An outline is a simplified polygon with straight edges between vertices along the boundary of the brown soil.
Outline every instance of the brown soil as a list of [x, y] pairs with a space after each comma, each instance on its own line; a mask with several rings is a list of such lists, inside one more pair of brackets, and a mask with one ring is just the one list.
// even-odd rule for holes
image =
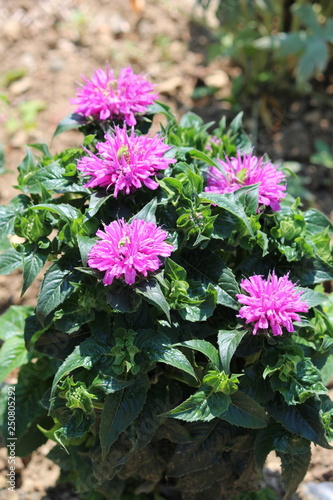
[[[81, 137], [77, 132], [68, 132], [58, 137], [52, 143], [52, 136], [58, 122], [73, 110], [68, 98], [73, 97], [81, 74], [89, 77], [95, 68], [105, 66], [106, 62], [118, 73], [119, 69], [131, 65], [135, 72], [147, 73], [164, 99], [179, 116], [189, 109], [195, 111], [207, 121], [218, 120], [225, 114], [229, 120], [235, 114], [223, 99], [230, 94], [232, 80], [240, 71], [222, 58], [208, 64], [204, 55], [210, 33], [201, 22], [203, 14], [193, 0], [111, 0], [11, 0], [0, 3], [0, 50], [1, 62], [0, 85], [0, 141], [4, 144], [7, 173], [1, 176], [0, 193], [0, 204], [6, 204], [15, 194], [16, 167], [23, 157], [25, 143], [46, 142], [53, 152], [80, 145]], [[286, 160], [296, 162], [302, 174], [303, 187], [309, 189], [308, 202], [319, 206], [328, 216], [332, 216], [332, 178], [328, 169], [312, 165], [309, 160], [316, 137], [329, 142], [333, 116], [333, 107], [327, 104], [332, 88], [332, 81], [314, 82], [318, 88], [316, 96], [299, 98], [292, 102], [282, 97], [261, 96], [255, 103], [245, 103], [245, 125], [259, 154], [267, 152], [273, 160]], [[68, 485], [54, 487], [60, 469], [44, 457], [51, 445], [47, 443], [27, 459], [17, 461], [17, 490], [9, 495], [12, 500], [69, 500], [75, 497]], [[13, 303], [34, 305], [38, 291], [38, 282], [20, 298], [21, 276], [19, 272], [9, 278], [0, 276], [0, 312]], [[313, 459], [305, 481], [333, 481], [332, 453], [317, 447], [313, 451]], [[275, 458], [270, 456], [265, 480], [280, 496], [282, 491], [278, 476], [278, 466]], [[5, 448], [0, 453], [0, 500], [9, 498], [6, 486], [7, 462]], [[193, 91], [204, 85], [218, 86], [219, 90], [215, 96], [192, 100]], [[27, 118], [22, 110], [27, 101], [42, 109], [34, 118]]]

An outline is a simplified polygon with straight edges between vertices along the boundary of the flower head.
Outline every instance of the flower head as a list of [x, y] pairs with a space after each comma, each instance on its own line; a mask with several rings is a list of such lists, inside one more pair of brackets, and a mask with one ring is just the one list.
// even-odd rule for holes
[[242, 155], [238, 151], [237, 157], [225, 158], [225, 161], [219, 160], [222, 168], [222, 171], [215, 167], [210, 168], [207, 175], [207, 185], [205, 189], [206, 192], [221, 193], [228, 193], [233, 192], [242, 187], [259, 183], [259, 204], [270, 206], [273, 210], [277, 211], [281, 208], [279, 203], [285, 196], [286, 185], [282, 184], [286, 176], [269, 161], [264, 161], [263, 157], [259, 159], [251, 153]]
[[257, 330], [264, 330], [271, 329], [273, 336], [283, 335], [282, 326], [289, 332], [294, 332], [294, 327], [292, 321], [300, 321], [300, 316], [296, 313], [301, 312], [307, 312], [309, 308], [307, 304], [300, 299], [302, 292], [297, 291], [294, 284], [289, 279], [289, 274], [278, 278], [274, 272], [264, 279], [259, 275], [255, 275], [241, 281], [241, 286], [248, 295], [242, 294], [237, 294], [237, 298], [240, 303], [245, 305], [239, 311], [239, 317], [246, 319], [246, 323], [254, 323], [253, 335], [257, 334]]
[[71, 104], [77, 105], [75, 112], [83, 115], [87, 117], [90, 116], [101, 120], [112, 119], [121, 119], [131, 126], [136, 124], [135, 114], [146, 112], [148, 106], [158, 97], [157, 94], [152, 93], [154, 86], [148, 82], [142, 74], [134, 74], [131, 68], [125, 68], [120, 71], [118, 80], [116, 80], [113, 72], [108, 66], [105, 71], [101, 69], [97, 69], [90, 80], [83, 76], [85, 84], [76, 90], [78, 96], [70, 100]]
[[157, 136], [151, 137], [147, 135], [140, 136], [136, 136], [133, 127], [129, 136], [125, 126], [123, 129], [116, 127], [114, 135], [105, 134], [105, 142], [99, 142], [96, 146], [99, 154], [96, 155], [88, 151], [89, 155], [81, 158], [78, 162], [78, 169], [85, 174], [92, 177], [85, 185], [87, 187], [99, 187], [114, 188], [114, 195], [116, 198], [119, 191], [129, 194], [144, 185], [150, 189], [156, 189], [159, 185], [152, 177], [160, 170], [166, 169], [170, 163], [174, 163], [176, 160], [163, 157], [163, 154], [171, 147], [163, 143], [162, 139]]
[[122, 218], [104, 226], [104, 231], [98, 229], [97, 236], [102, 239], [96, 243], [92, 248], [88, 257], [88, 266], [105, 272], [103, 282], [106, 286], [112, 284], [114, 278], [119, 278], [124, 277], [125, 282], [130, 285], [135, 282], [137, 274], [147, 276], [148, 272], [156, 271], [160, 267], [162, 263], [159, 257], [168, 257], [172, 252], [173, 246], [165, 241], [168, 235], [166, 231], [163, 230], [151, 222], [149, 223], [140, 219], [135, 219], [130, 223], [126, 223]]

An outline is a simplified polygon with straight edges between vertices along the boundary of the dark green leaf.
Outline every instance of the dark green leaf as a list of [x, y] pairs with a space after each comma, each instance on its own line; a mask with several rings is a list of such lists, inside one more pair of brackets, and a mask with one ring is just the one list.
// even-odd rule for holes
[[193, 339], [193, 340], [184, 341], [174, 345], [175, 346], [183, 346], [200, 352], [206, 356], [212, 363], [216, 368], [219, 368], [220, 364], [219, 354], [216, 348], [208, 341], [202, 340]]
[[80, 216], [80, 212], [69, 204], [37, 204], [39, 205], [34, 205], [32, 208], [36, 210], [45, 210], [59, 215], [61, 219], [65, 220], [68, 222], [70, 222]]
[[296, 491], [299, 485], [303, 479], [305, 475], [308, 470], [311, 458], [311, 454], [310, 443], [308, 443], [308, 449], [302, 453], [293, 454], [277, 453], [281, 460], [282, 471], [281, 478], [284, 485], [286, 489], [284, 499], [290, 498]]
[[33, 251], [23, 255], [22, 266], [23, 264], [23, 282], [21, 294], [22, 296], [30, 286], [37, 276], [42, 269], [46, 261], [47, 257], [47, 253], [44, 251], [33, 250]]
[[77, 235], [77, 240], [81, 257], [82, 263], [83, 266], [87, 266], [87, 262], [89, 253], [93, 246], [96, 244], [97, 240], [96, 238], [90, 238], [86, 236]]
[[136, 288], [136, 290], [139, 294], [143, 295], [146, 300], [150, 303], [156, 306], [165, 313], [165, 314], [170, 322], [170, 310], [168, 302], [167, 302], [161, 289], [158, 282], [154, 278], [146, 281], [141, 282]]
[[16, 335], [12, 336], [6, 340], [0, 349], [0, 383], [2, 383], [9, 374], [15, 369], [26, 363], [28, 359], [28, 352], [26, 351], [24, 339], [23, 335], [20, 336]]
[[47, 316], [61, 304], [73, 293], [75, 289], [72, 283], [76, 283], [80, 281], [80, 273], [72, 268], [70, 264], [65, 259], [61, 259], [52, 265], [46, 273], [43, 281], [41, 287], [37, 302], [36, 311], [39, 320], [43, 325]]
[[231, 402], [226, 412], [219, 416], [220, 418], [229, 422], [230, 424], [242, 427], [255, 429], [265, 427], [269, 421], [265, 411], [256, 401], [240, 391], [238, 391], [231, 395]]
[[268, 412], [276, 421], [281, 423], [289, 432], [299, 435], [325, 448], [331, 448], [325, 435], [325, 430], [320, 418], [320, 403], [312, 399], [309, 399], [301, 404], [291, 406], [287, 405], [284, 401], [279, 398], [274, 398], [276, 399], [266, 405]]
[[141, 339], [141, 337], [138, 338], [137, 345], [142, 351], [142, 354], [152, 363], [161, 362], [169, 365], [186, 372], [196, 379], [195, 373], [191, 364], [183, 353], [179, 350], [171, 346], [167, 337], [149, 331], [150, 335], [146, 338]]
[[25, 211], [31, 201], [29, 197], [22, 194], [12, 199], [8, 206], [0, 206], [0, 229], [1, 239], [10, 234], [14, 234], [14, 222], [17, 215]]
[[90, 339], [88, 339], [77, 346], [76, 346], [72, 353], [67, 357], [63, 363], [59, 368], [53, 380], [51, 396], [52, 397], [56, 391], [57, 385], [62, 378], [67, 375], [72, 371], [78, 368], [82, 367], [88, 370], [90, 370], [95, 363], [99, 360], [101, 356], [107, 354], [108, 352], [107, 348], [98, 344], [97, 342]]
[[101, 418], [100, 431], [100, 437], [102, 449], [102, 459], [104, 460], [110, 448], [119, 436], [138, 416], [143, 407], [147, 397], [147, 392], [150, 384], [147, 376], [141, 376], [130, 386], [121, 391], [110, 394], [106, 397]]
[[20, 267], [22, 267], [22, 255], [12, 248], [9, 248], [11, 249], [7, 250], [0, 255], [0, 274], [2, 275], [6, 275], [10, 274], [16, 269]]
[[221, 208], [231, 213], [239, 219], [246, 227], [250, 235], [253, 236], [253, 231], [249, 222], [246, 214], [240, 202], [234, 197], [232, 193], [222, 194], [210, 193], [206, 193], [202, 194], [202, 198], [199, 200], [203, 203], [209, 201]]
[[203, 387], [178, 406], [163, 415], [183, 420], [188, 422], [199, 421], [209, 421], [222, 415], [228, 408], [231, 400], [229, 395], [221, 393], [214, 393], [209, 387]]
[[218, 333], [218, 341], [220, 358], [222, 365], [223, 370], [228, 374], [230, 371], [230, 363], [233, 356], [235, 352], [243, 337], [245, 336], [246, 332], [245, 330], [220, 330]]
[[146, 221], [147, 222], [151, 222], [156, 223], [156, 218], [155, 214], [157, 206], [157, 198], [155, 197], [136, 214], [128, 221], [131, 222], [135, 219], [142, 219]]
[[82, 115], [81, 115], [73, 113], [63, 119], [58, 125], [54, 133], [54, 137], [68, 130], [76, 129], [83, 125], [87, 124], [87, 118]]
[[333, 232], [333, 224], [326, 216], [315, 209], [311, 208], [304, 212], [304, 218], [306, 222], [306, 228], [312, 235], [316, 234], [321, 233], [327, 228], [328, 228], [330, 232]]
[[11, 306], [8, 310], [0, 316], [0, 339], [4, 341], [16, 335], [19, 336], [23, 335], [25, 324], [26, 318], [33, 314], [33, 308], [29, 306]]

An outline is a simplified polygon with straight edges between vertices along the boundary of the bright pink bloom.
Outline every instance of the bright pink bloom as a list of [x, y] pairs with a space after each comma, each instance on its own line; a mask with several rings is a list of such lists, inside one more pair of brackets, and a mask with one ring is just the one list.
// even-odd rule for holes
[[88, 257], [88, 265], [101, 271], [106, 271], [102, 282], [106, 285], [112, 284], [114, 278], [120, 278], [123, 276], [127, 284], [131, 285], [135, 282], [137, 274], [147, 276], [148, 272], [156, 271], [162, 264], [160, 257], [168, 257], [172, 252], [174, 246], [164, 241], [168, 236], [167, 232], [158, 227], [153, 222], [149, 223], [140, 219], [135, 219], [130, 223], [126, 223], [122, 218], [104, 226], [104, 231], [98, 229], [97, 236], [102, 239], [96, 243], [92, 248]]
[[157, 136], [151, 137], [148, 135], [136, 136], [133, 127], [129, 136], [125, 126], [123, 129], [116, 127], [114, 135], [105, 134], [105, 142], [99, 142], [96, 146], [99, 154], [96, 155], [88, 151], [89, 155], [81, 158], [78, 162], [78, 169], [83, 173], [92, 177], [85, 185], [87, 187], [105, 187], [108, 189], [114, 186], [114, 196], [117, 197], [119, 191], [129, 194], [144, 185], [153, 190], [157, 188], [159, 184], [152, 177], [156, 175], [159, 170], [163, 170], [167, 168], [169, 164], [173, 163], [177, 160], [163, 157], [163, 154], [170, 149], [170, 146], [164, 144], [163, 140]]
[[309, 308], [307, 304], [300, 299], [302, 292], [297, 291], [294, 284], [290, 281], [288, 274], [279, 278], [273, 272], [267, 279], [263, 279], [261, 275], [255, 275], [241, 281], [241, 288], [250, 295], [237, 294], [237, 298], [240, 303], [245, 305], [240, 309], [238, 317], [246, 319], [246, 323], [254, 323], [253, 335], [257, 334], [258, 329], [263, 330], [271, 329], [273, 336], [283, 335], [281, 326], [285, 327], [288, 332], [294, 332], [293, 321], [300, 321], [300, 317], [296, 312], [307, 312]]
[[71, 104], [77, 105], [75, 113], [81, 114], [87, 117], [91, 116], [101, 120], [124, 120], [127, 124], [131, 126], [136, 124], [135, 114], [145, 113], [148, 106], [159, 96], [152, 93], [154, 85], [150, 84], [142, 74], [134, 74], [131, 68], [125, 68], [120, 71], [118, 80], [116, 80], [113, 72], [108, 66], [105, 71], [101, 69], [97, 69], [90, 80], [83, 76], [82, 77], [86, 84], [77, 89], [77, 97], [70, 100]]
[[263, 157], [259, 159], [251, 153], [242, 155], [239, 151], [236, 157], [229, 158], [227, 156], [224, 161], [218, 160], [221, 165], [221, 170], [215, 167], [210, 167], [207, 176], [207, 183], [206, 192], [221, 193], [228, 193], [233, 192], [242, 187], [259, 183], [259, 204], [270, 206], [275, 211], [281, 210], [279, 202], [285, 197], [286, 186], [282, 183], [285, 179], [285, 175], [270, 162], [263, 159]]

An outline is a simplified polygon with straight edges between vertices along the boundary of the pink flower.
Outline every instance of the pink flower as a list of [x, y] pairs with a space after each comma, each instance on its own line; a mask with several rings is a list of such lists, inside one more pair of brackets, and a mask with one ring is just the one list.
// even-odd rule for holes
[[160, 257], [168, 257], [172, 252], [174, 246], [164, 241], [168, 236], [167, 232], [158, 227], [153, 222], [149, 223], [140, 219], [134, 219], [131, 223], [127, 223], [123, 219], [113, 221], [108, 225], [104, 225], [104, 231], [98, 229], [97, 236], [102, 239], [96, 243], [92, 248], [88, 257], [88, 266], [105, 272], [103, 282], [106, 286], [112, 284], [114, 278], [120, 278], [123, 276], [127, 284], [131, 285], [135, 282], [137, 274], [147, 276], [148, 272], [156, 271], [162, 264]]
[[240, 309], [238, 317], [246, 319], [246, 323], [254, 323], [253, 335], [256, 335], [258, 330], [264, 330], [271, 329], [273, 336], [282, 335], [283, 333], [281, 326], [285, 328], [289, 332], [294, 332], [293, 321], [300, 321], [300, 316], [296, 313], [301, 312], [307, 312], [309, 308], [307, 304], [300, 299], [302, 292], [296, 291], [295, 286], [289, 279], [288, 274], [279, 278], [273, 273], [269, 275], [267, 280], [262, 278], [260, 275], [255, 275], [241, 281], [241, 288], [250, 295], [237, 294], [237, 298], [240, 303], [245, 305]]
[[96, 155], [88, 151], [89, 155], [81, 158], [78, 162], [78, 170], [87, 175], [91, 175], [91, 179], [84, 185], [87, 187], [105, 187], [108, 189], [114, 186], [114, 196], [117, 197], [119, 191], [129, 194], [144, 185], [150, 189], [154, 190], [158, 187], [158, 183], [152, 178], [160, 170], [166, 169], [170, 163], [174, 163], [176, 160], [163, 157], [163, 154], [170, 149], [170, 146], [164, 144], [163, 140], [157, 136], [151, 137], [147, 135], [143, 136], [136, 136], [133, 127], [129, 136], [125, 127], [122, 129], [115, 126], [115, 132], [113, 136], [105, 134], [105, 142], [99, 142], [96, 146], [99, 154]]
[[285, 175], [280, 171], [270, 161], [264, 161], [263, 157], [259, 159], [251, 153], [242, 155], [238, 152], [237, 157], [227, 158], [226, 156], [225, 161], [219, 160], [222, 168], [221, 170], [215, 167], [210, 167], [207, 176], [207, 183], [206, 192], [221, 193], [228, 193], [233, 192], [242, 187], [259, 183], [259, 203], [270, 207], [276, 211], [280, 210], [280, 202], [285, 196], [286, 185], [281, 184], [285, 179]]
[[154, 86], [148, 82], [142, 74], [135, 75], [131, 68], [125, 68], [120, 71], [118, 80], [115, 79], [113, 71], [107, 66], [106, 71], [97, 68], [90, 80], [83, 76], [82, 77], [86, 84], [76, 89], [77, 97], [70, 100], [71, 104], [77, 105], [75, 113], [81, 114], [87, 117], [91, 116], [102, 120], [111, 119], [124, 120], [127, 124], [131, 126], [136, 124], [135, 114], [146, 112], [147, 108], [158, 96], [152, 93]]

